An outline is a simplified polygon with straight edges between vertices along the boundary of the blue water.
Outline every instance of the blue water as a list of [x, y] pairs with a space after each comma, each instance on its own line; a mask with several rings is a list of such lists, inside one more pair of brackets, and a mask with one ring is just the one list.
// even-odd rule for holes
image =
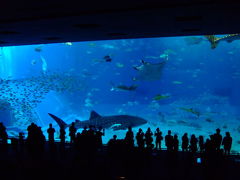
[[[41, 126], [44, 132], [48, 127], [48, 123], [53, 123], [57, 130], [58, 126], [46, 113], [51, 113], [60, 117], [68, 123], [76, 120], [87, 120], [92, 109], [102, 115], [112, 115], [125, 114], [141, 116], [147, 120], [148, 124], [141, 126], [145, 131], [149, 126], [154, 130], [159, 126], [164, 136], [169, 128], [181, 137], [185, 131], [191, 134], [202, 135], [207, 139], [211, 133], [215, 133], [215, 128], [220, 128], [224, 137], [226, 131], [230, 131], [233, 141], [233, 147], [234, 151], [240, 151], [239, 139], [240, 129], [240, 69], [240, 41], [233, 41], [232, 43], [220, 42], [216, 49], [211, 49], [210, 44], [205, 38], [200, 36], [196, 38], [202, 38], [201, 42], [189, 44], [187, 40], [192, 37], [178, 37], [99, 41], [20, 46], [10, 47], [2, 47], [0, 51], [0, 74], [1, 80], [0, 91], [0, 117], [9, 130], [9, 134], [14, 136], [20, 131], [26, 131], [27, 125], [34, 122]], [[135, 77], [147, 75], [132, 68], [143, 65], [141, 60], [154, 65], [165, 61], [165, 66], [161, 70], [161, 75], [159, 79], [155, 80], [148, 79], [135, 81]], [[125, 131], [114, 131], [107, 128], [104, 143], [115, 133], [120, 138], [124, 137]], [[136, 90], [128, 91], [115, 88], [120, 85], [130, 86], [137, 85]], [[113, 61], [107, 63], [104, 59], [108, 54]], [[200, 116], [188, 111], [191, 107]], [[162, 99], [154, 100], [157, 95], [163, 95]], [[135, 127], [135, 133], [139, 127]]]

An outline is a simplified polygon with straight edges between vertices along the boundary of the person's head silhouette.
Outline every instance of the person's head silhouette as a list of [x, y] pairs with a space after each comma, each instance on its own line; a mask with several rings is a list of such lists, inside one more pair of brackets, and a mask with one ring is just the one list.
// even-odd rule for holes
[[168, 130], [168, 135], [171, 135], [171, 130]]

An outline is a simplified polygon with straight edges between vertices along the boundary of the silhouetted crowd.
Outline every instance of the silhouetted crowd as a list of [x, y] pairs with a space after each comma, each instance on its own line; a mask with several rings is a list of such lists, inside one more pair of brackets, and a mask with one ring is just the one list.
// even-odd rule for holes
[[[218, 152], [221, 150], [221, 146], [223, 146], [223, 150], [225, 154], [230, 154], [231, 149], [232, 145], [232, 137], [231, 137], [229, 132], [226, 132], [224, 139], [220, 133], [220, 129], [216, 129], [216, 133], [211, 135], [210, 134], [210, 138], [207, 138], [205, 142], [204, 139], [201, 135], [197, 138], [193, 133], [189, 139], [187, 132], [183, 134], [181, 141], [182, 140], [181, 148], [183, 152], [189, 151], [194, 153], [198, 151], [201, 152]], [[160, 150], [162, 149], [162, 144], [164, 140], [167, 151], [170, 151], [175, 152], [179, 151], [180, 144], [179, 143], [178, 135], [172, 135], [171, 130], [168, 130], [167, 136], [163, 137], [162, 133], [158, 127], [154, 133], [153, 133], [149, 127], [145, 133], [144, 133], [142, 129], [140, 128], [137, 133], [136, 135], [136, 139], [138, 148], [142, 149], [144, 148], [149, 149], [153, 149], [154, 147], [154, 140], [153, 136], [155, 136], [155, 149]], [[130, 147], [135, 145], [134, 144], [134, 135], [132, 130], [131, 127], [129, 127], [124, 140], [126, 145]], [[115, 134], [112, 139], [109, 142], [110, 145], [117, 143], [117, 137]]]
[[[77, 131], [74, 122], [70, 125], [69, 130], [70, 144], [74, 146], [76, 149], [80, 150], [84, 150], [92, 153], [102, 146], [102, 137], [104, 134], [104, 130], [100, 126], [97, 130], [94, 126], [89, 126], [89, 128], [85, 127], [84, 128], [81, 133]], [[28, 128], [28, 135], [26, 141], [27, 145], [31, 148], [38, 148], [38, 150], [40, 150], [44, 148], [45, 138], [41, 129], [41, 128], [36, 125], [36, 124], [32, 123]], [[55, 138], [55, 130], [52, 126], [52, 124], [49, 124], [49, 128], [47, 129], [48, 137], [48, 142], [51, 149], [54, 145], [55, 141], [54, 136]], [[64, 148], [66, 137], [66, 132], [64, 127], [60, 128], [60, 133], [59, 137], [60, 139], [60, 143]]]
[[[129, 127], [124, 139], [118, 139], [115, 134], [112, 139], [110, 139], [107, 145], [110, 150], [117, 149], [124, 146], [127, 150], [128, 149], [134, 148], [135, 142], [136, 139], [136, 144], [139, 149], [144, 149], [153, 150], [151, 149], [162, 150], [163, 140], [168, 151], [175, 152], [179, 151], [179, 147], [181, 146], [182, 151], [185, 152], [189, 151], [193, 153], [198, 152], [202, 153], [203, 152], [218, 152], [223, 151], [224, 154], [230, 154], [231, 149], [232, 145], [232, 138], [229, 132], [226, 132], [224, 139], [220, 133], [220, 129], [216, 129], [216, 133], [211, 135], [205, 141], [203, 136], [196, 137], [193, 133], [190, 138], [186, 132], [181, 138], [181, 145], [177, 134], [173, 135], [170, 129], [165, 137], [164, 136], [158, 127], [153, 134], [152, 130], [149, 127], [145, 133], [140, 127], [135, 137], [131, 127]], [[77, 132], [74, 121], [70, 126], [69, 129], [70, 144], [80, 150], [96, 150], [102, 147], [102, 138], [105, 134], [103, 128], [101, 127], [96, 128], [95, 126], [84, 127], [82, 132]], [[22, 146], [25, 142], [31, 151], [33, 149], [43, 150], [46, 139], [40, 127], [33, 123], [27, 127], [28, 135], [25, 141], [23, 133], [19, 133], [18, 143]], [[7, 144], [8, 136], [5, 126], [0, 122], [0, 140], [1, 144]], [[47, 129], [48, 137], [48, 141], [49, 145], [54, 145], [55, 140], [54, 138], [55, 130], [52, 126], [52, 124], [49, 124], [49, 128]], [[63, 146], [65, 143], [66, 135], [65, 128], [61, 126], [60, 131], [60, 142]]]
[[[231, 149], [232, 145], [232, 137], [231, 137], [229, 132], [226, 132], [224, 139], [220, 133], [220, 129], [216, 129], [216, 133], [211, 135], [210, 134], [210, 138], [207, 138], [205, 142], [204, 139], [201, 135], [197, 138], [193, 133], [189, 139], [187, 132], [182, 137], [182, 143], [181, 145], [182, 151], [190, 151], [194, 153], [198, 151], [201, 152], [214, 152], [219, 151], [221, 150], [221, 146], [222, 144], [223, 148], [225, 154], [230, 154]], [[168, 151], [179, 151], [179, 141], [177, 133], [173, 136], [170, 129], [164, 139], [163, 135], [162, 137], [162, 132], [157, 128], [154, 134], [149, 127], [146, 132], [145, 134], [141, 128], [140, 128], [136, 136], [137, 144], [139, 148], [144, 148], [146, 145], [146, 148], [151, 149], [154, 147], [153, 140], [153, 134], [156, 138], [155, 139], [155, 149], [157, 149], [161, 150], [163, 139], [165, 142], [165, 147], [166, 145]], [[133, 133], [131, 128], [129, 128], [125, 139], [127, 140], [131, 138], [130, 142], [132, 143], [133, 139]], [[128, 135], [131, 134], [131, 136]]]

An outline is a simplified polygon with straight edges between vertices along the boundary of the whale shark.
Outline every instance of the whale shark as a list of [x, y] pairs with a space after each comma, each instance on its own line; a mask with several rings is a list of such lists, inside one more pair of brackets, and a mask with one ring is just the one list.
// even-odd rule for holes
[[[116, 131], [117, 130], [124, 130], [128, 128], [129, 127], [134, 127], [142, 125], [147, 123], [148, 122], [144, 119], [140, 117], [128, 115], [120, 115], [106, 116], [102, 116], [97, 113], [98, 112], [92, 111], [91, 112], [89, 120], [82, 121], [78, 120], [75, 120], [75, 127], [78, 129], [91, 126], [100, 127], [106, 129], [110, 128]], [[50, 117], [51, 117], [56, 121], [60, 128], [64, 128], [64, 129], [70, 126], [72, 124], [67, 124], [60, 118], [50, 113], [48, 113]]]
[[163, 69], [166, 63], [166, 61], [165, 61], [158, 63], [151, 63], [141, 60], [141, 65], [132, 67], [138, 72], [137, 76], [132, 79], [135, 81], [150, 81], [159, 80], [161, 78], [162, 72]]

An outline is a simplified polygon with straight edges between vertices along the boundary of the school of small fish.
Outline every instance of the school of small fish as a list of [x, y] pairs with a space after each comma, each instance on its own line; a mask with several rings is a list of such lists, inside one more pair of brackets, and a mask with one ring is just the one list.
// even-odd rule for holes
[[29, 122], [34, 122], [38, 121], [38, 116], [34, 109], [38, 104], [42, 102], [45, 97], [50, 91], [61, 92], [67, 91], [70, 92], [81, 90], [83, 89], [83, 85], [80, 78], [76, 76], [71, 75], [62, 73], [61, 74], [57, 73], [51, 73], [46, 74], [42, 74], [41, 76], [32, 77], [24, 79], [8, 80], [1, 80], [0, 85], [0, 110], [4, 111], [5, 110], [10, 110], [13, 114], [16, 124], [20, 123], [21, 124], [29, 124]]

